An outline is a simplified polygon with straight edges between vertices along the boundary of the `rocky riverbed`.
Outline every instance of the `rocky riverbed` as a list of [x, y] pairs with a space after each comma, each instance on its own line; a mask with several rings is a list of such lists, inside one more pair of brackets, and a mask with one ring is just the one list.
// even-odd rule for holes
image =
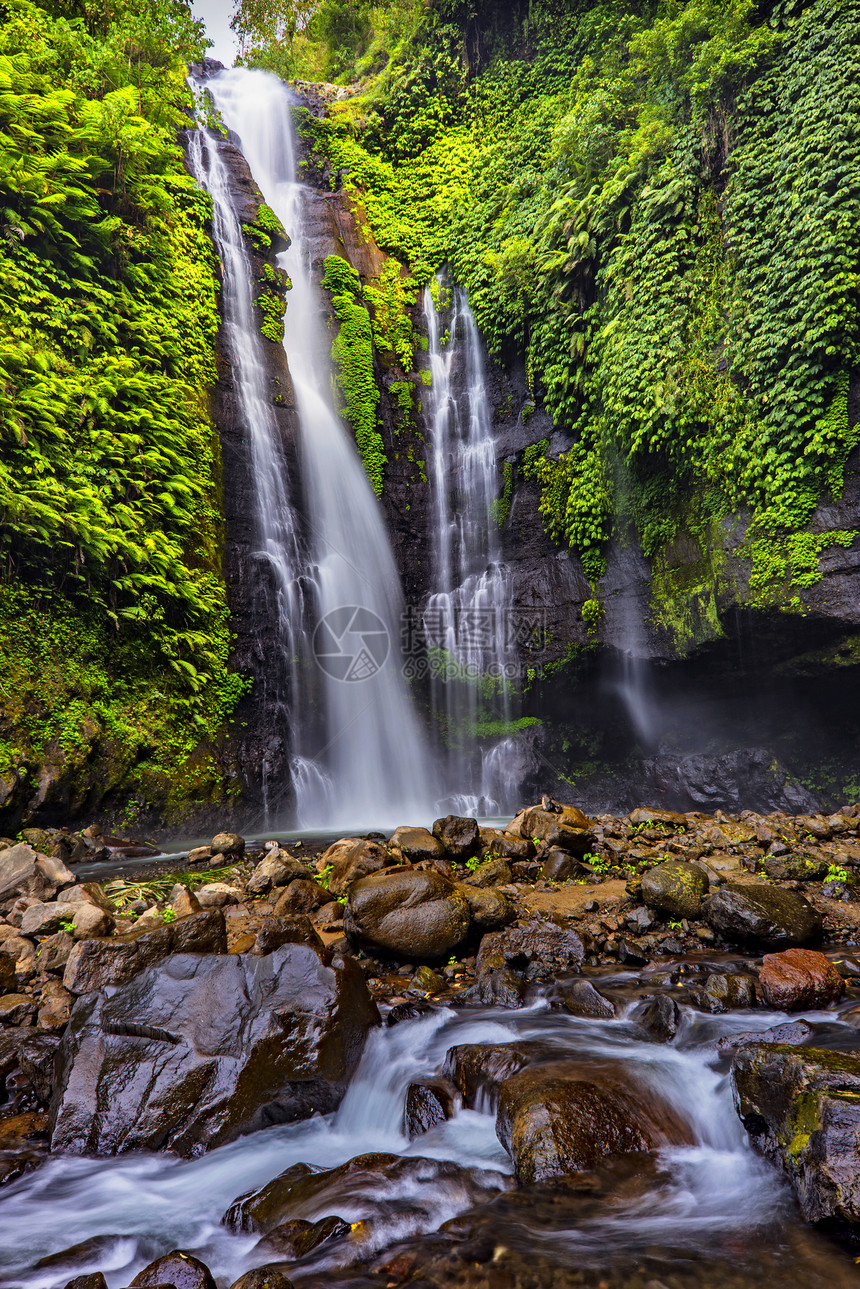
[[852, 1248], [860, 1230], [860, 985], [859, 810], [852, 805], [829, 816], [682, 814], [647, 808], [595, 818], [546, 797], [498, 830], [455, 816], [385, 835], [344, 838], [320, 852], [220, 834], [188, 855], [186, 872], [101, 882], [76, 880], [76, 864], [121, 853], [98, 835], [40, 831], [0, 849], [0, 1220], [9, 1234], [0, 1253], [0, 1283], [79, 1289], [152, 1285], [213, 1289], [328, 1285], [609, 1286], [743, 1285], [793, 1259], [795, 1285], [854, 1284]]

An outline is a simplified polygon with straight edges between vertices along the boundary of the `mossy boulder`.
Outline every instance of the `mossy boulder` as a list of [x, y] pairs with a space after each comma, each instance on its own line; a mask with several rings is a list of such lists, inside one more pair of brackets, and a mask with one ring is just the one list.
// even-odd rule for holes
[[728, 884], [704, 901], [703, 908], [709, 924], [728, 938], [744, 943], [779, 949], [807, 944], [821, 934], [822, 918], [806, 899], [795, 892], [761, 884]]
[[648, 870], [642, 877], [641, 892], [644, 903], [649, 907], [669, 917], [695, 919], [700, 916], [703, 901], [709, 891], [709, 881], [704, 869], [695, 864], [678, 861], [668, 861]]
[[833, 1219], [856, 1226], [860, 1221], [860, 1056], [808, 1047], [753, 1043], [741, 1047], [734, 1056], [732, 1074], [735, 1105], [754, 1148], [779, 1166], [788, 1174], [805, 1219], [812, 1222]]

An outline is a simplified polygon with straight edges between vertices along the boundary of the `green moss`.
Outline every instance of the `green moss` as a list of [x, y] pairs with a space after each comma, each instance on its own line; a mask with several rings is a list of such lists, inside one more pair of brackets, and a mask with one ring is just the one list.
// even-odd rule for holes
[[509, 517], [513, 494], [514, 468], [512, 463], [506, 461], [503, 466], [503, 488], [502, 495], [493, 502], [492, 509], [493, 518], [501, 529]]
[[264, 202], [259, 207], [254, 221], [243, 224], [242, 228], [243, 232], [251, 241], [258, 252], [263, 253], [271, 249], [274, 238], [289, 246], [291, 240], [275, 212]]
[[257, 303], [263, 314], [263, 321], [261, 327], [261, 334], [269, 341], [278, 344], [283, 342], [284, 334], [284, 318], [286, 310], [286, 302], [283, 297], [272, 292], [262, 290], [257, 297]]
[[349, 263], [337, 256], [329, 256], [324, 263], [323, 287], [331, 292], [333, 309], [340, 325], [332, 347], [332, 355], [335, 366], [337, 387], [343, 399], [343, 412], [352, 429], [370, 481], [377, 497], [382, 493], [386, 460], [382, 437], [377, 428], [377, 413], [380, 397], [374, 374], [373, 336], [370, 316], [362, 301], [362, 290], [358, 275]]

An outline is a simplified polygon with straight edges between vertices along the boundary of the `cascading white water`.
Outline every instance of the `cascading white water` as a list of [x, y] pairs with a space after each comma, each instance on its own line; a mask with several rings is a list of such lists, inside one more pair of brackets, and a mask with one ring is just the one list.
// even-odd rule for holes
[[[292, 246], [278, 260], [291, 277], [284, 340], [296, 398], [305, 523], [310, 547], [309, 576], [315, 587], [316, 654], [322, 663], [315, 676], [323, 733], [315, 745], [308, 745], [308, 729], [294, 729], [294, 774], [300, 826], [337, 829], [394, 824], [407, 820], [430, 823], [437, 798], [434, 767], [403, 676], [400, 649], [402, 593], [383, 518], [354, 444], [332, 406], [328, 345], [304, 236], [305, 189], [296, 179], [295, 149], [287, 87], [264, 72], [235, 69], [211, 77], [205, 84], [224, 123], [236, 137], [261, 192], [292, 238]], [[276, 454], [262, 455], [253, 465], [261, 476], [276, 475], [282, 468]]]
[[[197, 183], [211, 195], [213, 206], [213, 234], [222, 267], [223, 338], [229, 358], [240, 416], [250, 446], [255, 495], [259, 557], [267, 562], [275, 587], [279, 638], [285, 672], [295, 671], [295, 660], [302, 651], [307, 610], [301, 582], [304, 560], [301, 546], [299, 521], [287, 484], [287, 474], [267, 380], [262, 341], [254, 319], [253, 276], [238, 217], [231, 201], [229, 176], [215, 136], [205, 125], [205, 111], [199, 111], [196, 131], [191, 135], [188, 147], [189, 164]], [[293, 685], [291, 695], [273, 695], [272, 704], [283, 712], [280, 723], [289, 744], [292, 740], [291, 731], [303, 724], [300, 688]], [[193, 83], [198, 104], [202, 106], [202, 87], [200, 81]], [[266, 770], [264, 766], [264, 802], [267, 798]]]
[[463, 290], [454, 290], [447, 337], [443, 343], [443, 322], [429, 289], [424, 292], [424, 314], [428, 332], [432, 384], [426, 400], [432, 457], [433, 533], [433, 587], [424, 615], [425, 632], [434, 665], [433, 707], [444, 720], [450, 748], [451, 806], [470, 813], [495, 814], [515, 806], [517, 757], [510, 737], [481, 747], [479, 715], [489, 722], [509, 724], [513, 715], [509, 673], [518, 661], [512, 630], [510, 575], [502, 561], [499, 525], [496, 513], [499, 479], [478, 328]]
[[[494, 1106], [457, 1110], [453, 1118], [410, 1142], [404, 1130], [404, 1107], [409, 1085], [437, 1075], [453, 1045], [537, 1041], [601, 1079], [609, 1073], [631, 1087], [642, 1087], [667, 1102], [689, 1127], [691, 1145], [660, 1151], [660, 1168], [641, 1192], [598, 1205], [590, 1217], [552, 1232], [542, 1229], [539, 1214], [518, 1236], [531, 1243], [535, 1260], [548, 1257], [563, 1265], [606, 1267], [630, 1254], [684, 1255], [704, 1264], [715, 1244], [732, 1267], [739, 1247], [773, 1243], [793, 1211], [787, 1185], [777, 1169], [751, 1152], [733, 1106], [729, 1080], [718, 1067], [714, 1043], [720, 1035], [765, 1028], [787, 1017], [765, 1010], [712, 1017], [686, 1009], [678, 1036], [670, 1045], [645, 1041], [642, 1031], [623, 1017], [608, 1021], [571, 1017], [538, 1003], [521, 1011], [440, 1009], [425, 1018], [372, 1032], [347, 1095], [336, 1113], [262, 1131], [186, 1162], [165, 1154], [132, 1154], [104, 1160], [59, 1155], [0, 1190], [0, 1261], [3, 1283], [35, 1289], [59, 1289], [73, 1276], [101, 1269], [111, 1289], [127, 1285], [147, 1261], [173, 1247], [195, 1253], [227, 1284], [249, 1269], [272, 1260], [272, 1251], [253, 1234], [233, 1234], [219, 1223], [230, 1202], [299, 1162], [327, 1169], [369, 1151], [456, 1163], [465, 1171], [451, 1177], [421, 1168], [405, 1193], [395, 1193], [381, 1175], [358, 1190], [346, 1180], [303, 1206], [300, 1216], [314, 1219], [332, 1214], [369, 1227], [369, 1245], [360, 1233], [328, 1251], [326, 1245], [296, 1268], [296, 1278], [366, 1257], [376, 1247], [437, 1228], [454, 1216], [506, 1185], [512, 1167], [496, 1136]], [[59, 1259], [37, 1267], [38, 1259], [86, 1242], [67, 1263]], [[840, 1024], [833, 1012], [808, 1014], [811, 1021]], [[734, 1275], [701, 1283], [737, 1285]], [[791, 1283], [808, 1287], [817, 1282], [798, 1275]], [[853, 1031], [842, 1025], [847, 1045]]]

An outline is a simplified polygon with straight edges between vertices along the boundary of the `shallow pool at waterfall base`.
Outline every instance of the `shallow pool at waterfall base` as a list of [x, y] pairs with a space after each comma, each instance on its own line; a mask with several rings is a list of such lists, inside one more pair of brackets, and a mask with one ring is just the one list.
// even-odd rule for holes
[[[306, 1188], [288, 1216], [312, 1222], [336, 1213], [351, 1229], [283, 1268], [298, 1289], [393, 1289], [400, 1284], [471, 1289], [703, 1289], [740, 1289], [758, 1285], [837, 1289], [858, 1283], [853, 1255], [800, 1222], [791, 1193], [778, 1171], [751, 1152], [733, 1107], [727, 1066], [715, 1053], [719, 1037], [774, 1025], [783, 1017], [763, 1010], [712, 1017], [685, 1009], [673, 1043], [648, 1042], [620, 1003], [616, 1020], [579, 1019], [539, 1003], [520, 1011], [445, 1008], [373, 1032], [338, 1112], [262, 1131], [190, 1161], [153, 1153], [100, 1160], [59, 1156], [0, 1190], [0, 1285], [61, 1289], [74, 1276], [101, 1270], [111, 1289], [126, 1287], [147, 1262], [173, 1248], [189, 1251], [207, 1263], [223, 1289], [245, 1271], [285, 1257], [257, 1234], [234, 1234], [220, 1221], [233, 1201], [301, 1162], [323, 1171], [372, 1152], [395, 1157]], [[440, 1072], [452, 1046], [538, 1040], [557, 1057], [581, 1064], [585, 1078], [617, 1080], [643, 1099], [660, 1095], [692, 1144], [622, 1159], [554, 1185], [514, 1187], [509, 1159], [496, 1136], [493, 1107], [480, 1101], [410, 1142], [403, 1129], [407, 1088]], [[602, 976], [601, 988], [629, 1000], [630, 977]], [[810, 1017], [827, 1023], [850, 1046], [853, 1031], [824, 1013]]]

